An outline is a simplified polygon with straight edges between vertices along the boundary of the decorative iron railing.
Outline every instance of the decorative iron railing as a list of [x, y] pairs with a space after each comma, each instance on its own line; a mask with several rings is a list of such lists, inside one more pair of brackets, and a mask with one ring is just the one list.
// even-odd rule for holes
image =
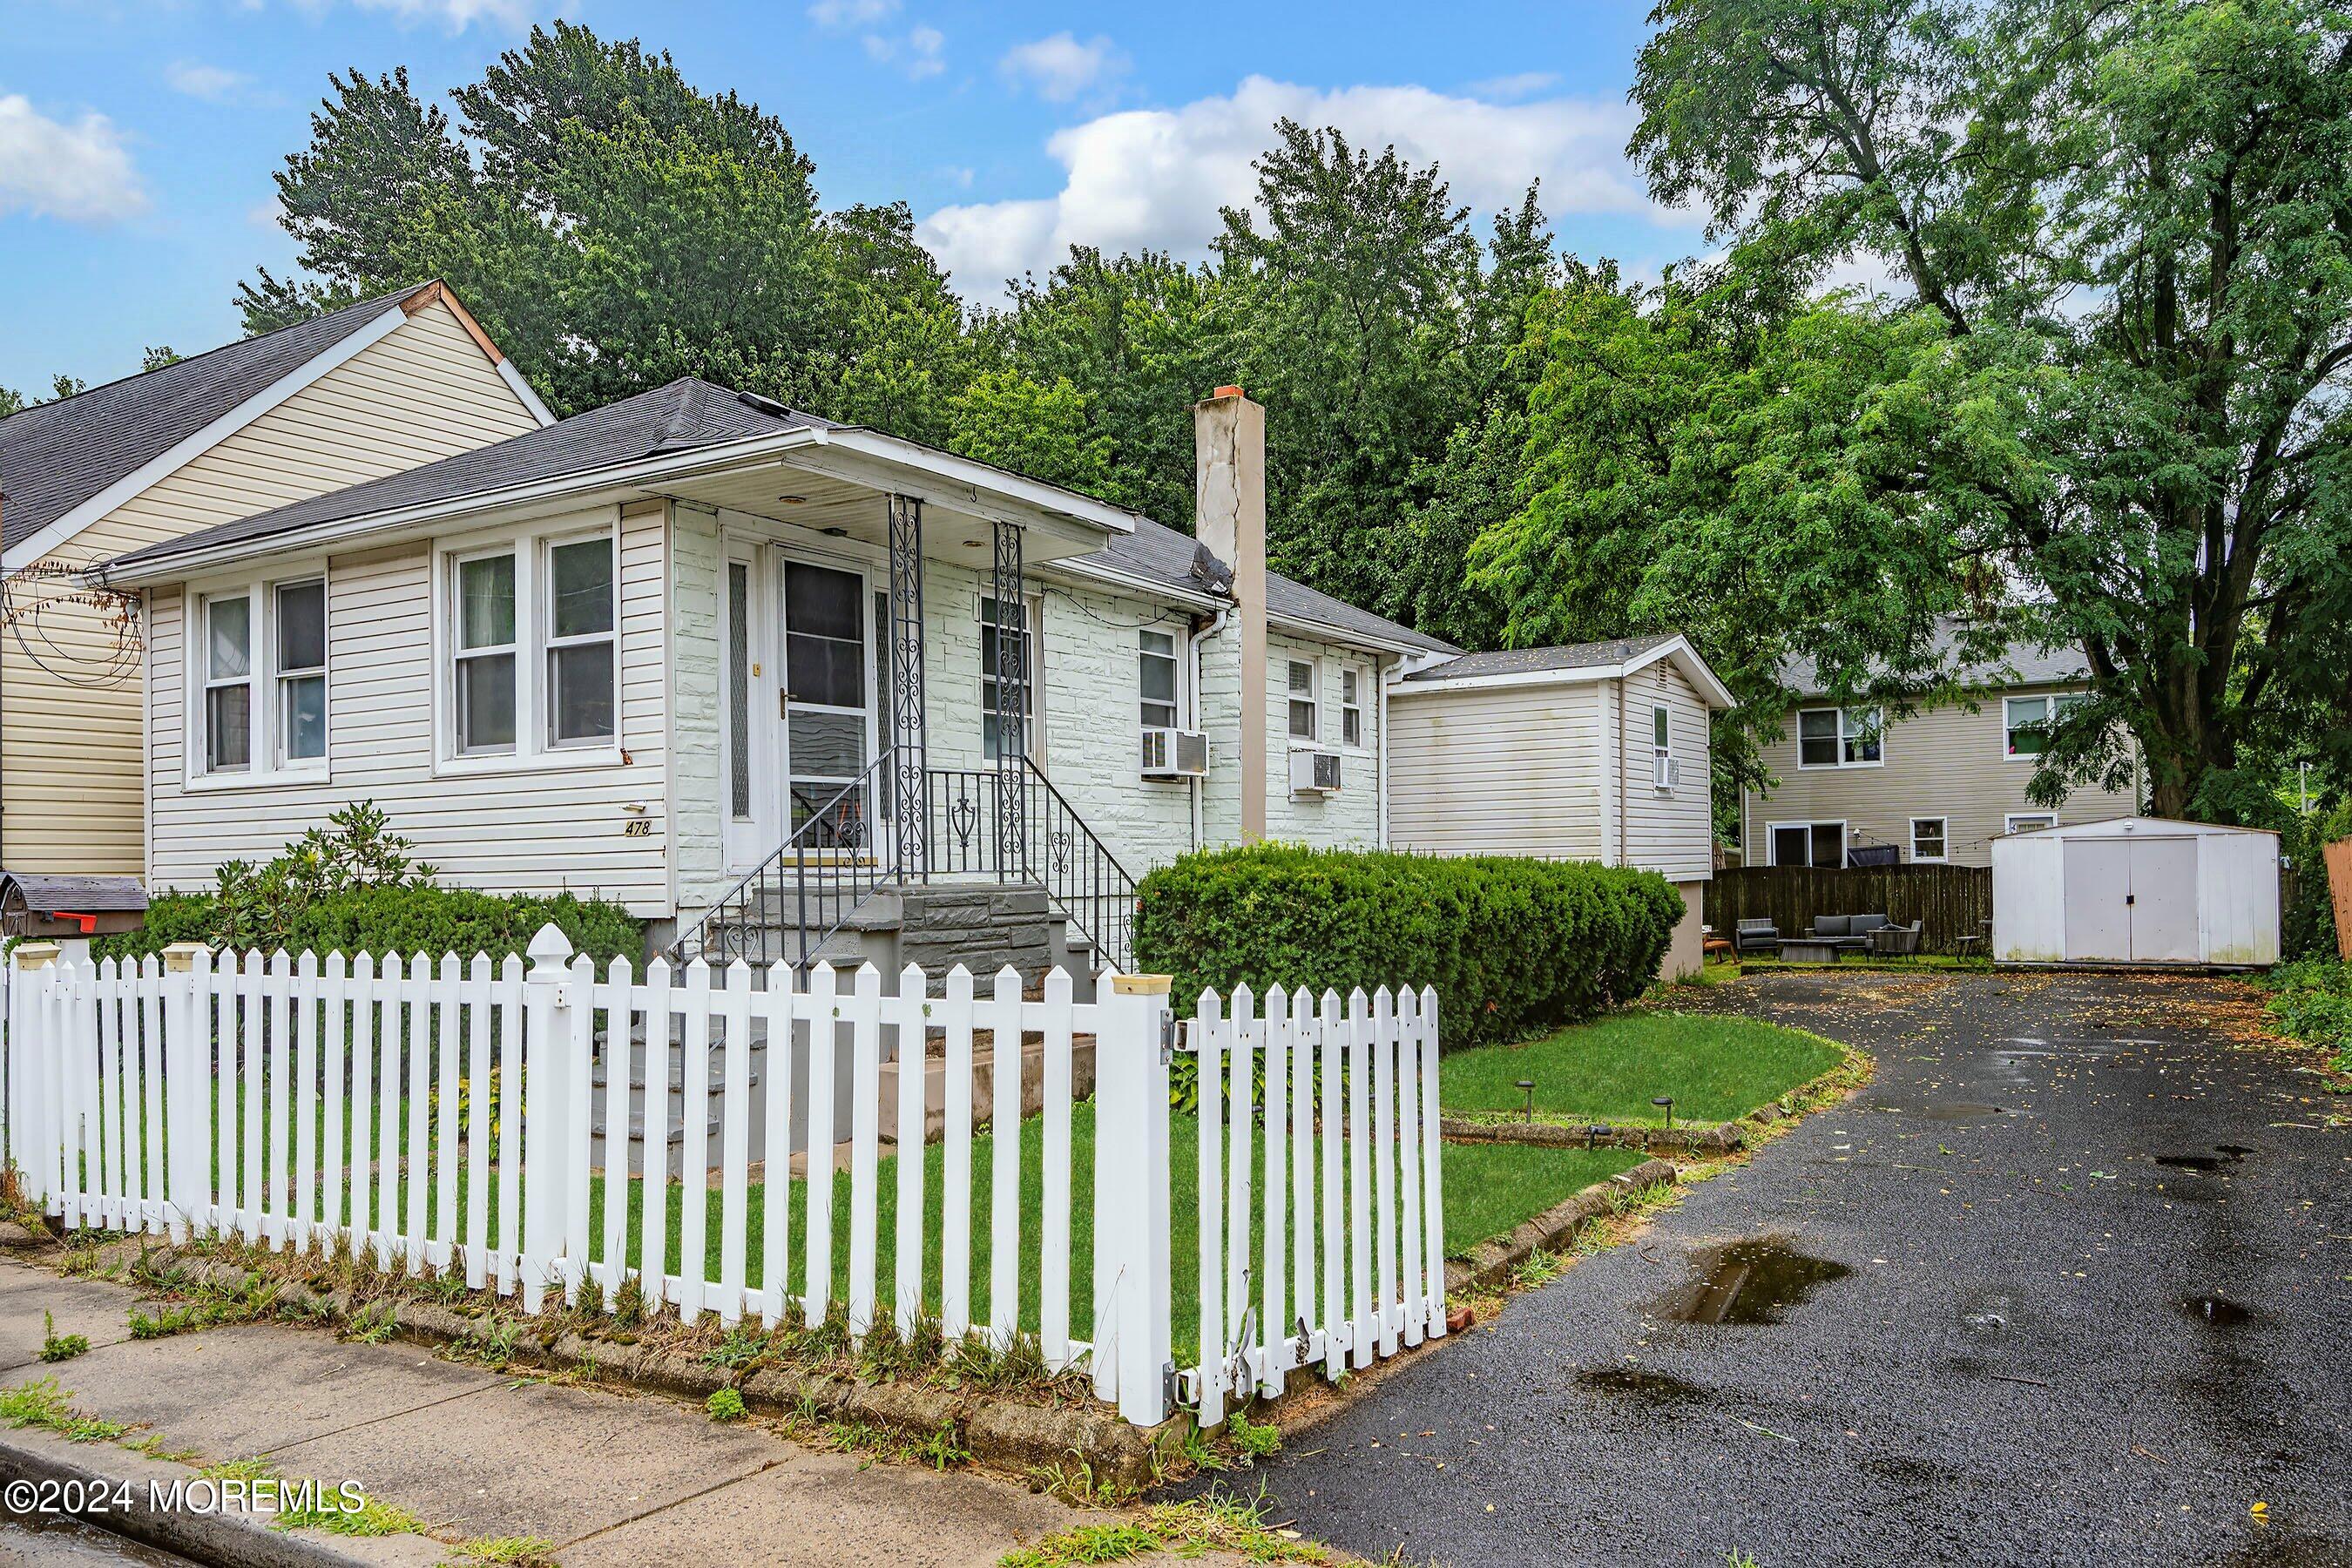
[[814, 807], [786, 842], [713, 903], [668, 949], [672, 960], [724, 963], [740, 957], [760, 966], [782, 959], [803, 964], [877, 892], [940, 875], [1042, 886], [1050, 902], [1093, 947], [1098, 963], [1131, 969], [1136, 880], [1032, 760], [1022, 756], [1019, 768], [925, 769], [922, 773], [922, 866], [891, 863], [890, 851], [914, 837], [887, 830], [895, 773], [887, 750], [855, 781]]

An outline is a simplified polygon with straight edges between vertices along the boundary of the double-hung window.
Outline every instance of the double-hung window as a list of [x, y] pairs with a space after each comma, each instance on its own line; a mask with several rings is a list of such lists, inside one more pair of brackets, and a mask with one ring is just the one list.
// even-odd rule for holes
[[518, 636], [520, 628], [516, 552], [509, 551], [459, 558], [455, 570], [456, 613], [455, 691], [457, 751], [463, 755], [514, 752], [518, 735]]
[[281, 765], [322, 760], [326, 753], [326, 591], [322, 578], [276, 585], [273, 595], [276, 633], [278, 702], [278, 756]]
[[565, 532], [516, 537], [446, 556], [445, 704], [447, 753], [460, 760], [614, 748], [618, 737], [618, 616], [617, 541], [609, 527], [583, 534], [575, 528]]
[[2012, 758], [2036, 757], [2047, 749], [2051, 732], [2065, 715], [2086, 700], [2079, 693], [2004, 699], [2004, 728], [2006, 756]]
[[190, 742], [193, 774], [263, 780], [283, 773], [322, 769], [328, 753], [327, 594], [325, 579], [315, 576], [252, 583], [199, 595], [192, 602], [196, 731]]
[[547, 738], [550, 747], [596, 745], [610, 742], [615, 734], [616, 618], [614, 542], [608, 534], [553, 544], [547, 552]]
[[1036, 667], [1033, 658], [1032, 636], [1024, 617], [1015, 611], [1001, 623], [998, 601], [984, 595], [980, 602], [982, 728], [984, 757], [992, 762], [999, 759], [1003, 751], [999, 729], [1000, 657], [1008, 667], [1001, 673], [1019, 683], [1022, 712], [1022, 733], [1015, 741], [1016, 749], [1034, 755]]
[[1146, 628], [1139, 631], [1139, 660], [1140, 682], [1140, 719], [1143, 729], [1174, 729], [1180, 724], [1179, 689], [1179, 663], [1176, 637], [1171, 633]]
[[1807, 709], [1799, 714], [1800, 766], [1804, 767], [1873, 766], [1883, 762], [1883, 716], [1881, 709], [1858, 707]]
[[1364, 743], [1363, 708], [1364, 676], [1357, 667], [1346, 667], [1341, 671], [1340, 710], [1342, 743], [1350, 747], [1360, 747]]
[[214, 773], [248, 771], [252, 767], [253, 597], [249, 592], [205, 599], [205, 649], [204, 702], [205, 733], [205, 771]]
[[1319, 740], [1319, 700], [1317, 666], [1311, 660], [1287, 660], [1287, 733], [1291, 739], [1312, 742]]
[[1943, 816], [1910, 819], [1912, 861], [1919, 863], [1942, 863], [1948, 861], [1948, 822]]

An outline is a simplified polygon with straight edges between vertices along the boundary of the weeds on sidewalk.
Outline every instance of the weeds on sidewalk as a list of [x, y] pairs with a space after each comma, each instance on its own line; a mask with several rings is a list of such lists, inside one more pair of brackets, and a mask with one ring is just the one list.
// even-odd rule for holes
[[44, 1313], [44, 1340], [37, 1357], [43, 1363], [58, 1363], [78, 1357], [91, 1349], [88, 1338], [80, 1334], [58, 1335], [53, 1315], [45, 1309]]
[[54, 1377], [43, 1377], [0, 1391], [0, 1417], [16, 1428], [37, 1426], [50, 1430], [75, 1443], [116, 1441], [131, 1428], [123, 1424], [107, 1421], [72, 1408], [70, 1392], [61, 1389]]
[[1263, 1491], [1249, 1500], [1217, 1491], [1203, 1499], [1153, 1506], [1135, 1519], [1081, 1526], [1044, 1538], [1033, 1546], [1004, 1554], [999, 1561], [1000, 1568], [1051, 1568], [1118, 1562], [1166, 1548], [1187, 1559], [1210, 1552], [1229, 1552], [1263, 1563], [1328, 1563], [1335, 1561], [1328, 1549], [1266, 1522], [1267, 1502]]
[[540, 1537], [510, 1536], [474, 1538], [458, 1543], [441, 1568], [557, 1568], [553, 1542]]

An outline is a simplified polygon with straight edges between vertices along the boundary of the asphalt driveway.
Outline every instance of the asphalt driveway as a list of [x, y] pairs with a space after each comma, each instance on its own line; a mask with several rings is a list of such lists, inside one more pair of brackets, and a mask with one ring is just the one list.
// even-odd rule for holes
[[1785, 973], [1697, 994], [1677, 1005], [1750, 1012], [1860, 1045], [1878, 1058], [1876, 1079], [1853, 1102], [1819, 1114], [1738, 1170], [1696, 1186], [1635, 1244], [1585, 1261], [1307, 1436], [1266, 1473], [1280, 1518], [1364, 1556], [1470, 1565], [1532, 1563], [1723, 1564], [1737, 1551], [1766, 1568], [1818, 1563], [2352, 1563], [2352, 1131], [2325, 1126], [2329, 1111], [2352, 1113], [2284, 1057], [2231, 1045], [2250, 1032], [2254, 994], [2228, 981], [2116, 974], [1912, 976]]

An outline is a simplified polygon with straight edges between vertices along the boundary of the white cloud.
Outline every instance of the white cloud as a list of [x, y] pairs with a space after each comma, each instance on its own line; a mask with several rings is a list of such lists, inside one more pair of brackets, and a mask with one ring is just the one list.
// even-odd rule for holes
[[228, 102], [239, 95], [253, 79], [244, 73], [195, 61], [181, 60], [167, 66], [164, 75], [167, 83], [174, 91], [215, 103]]
[[1556, 86], [1560, 79], [1559, 73], [1548, 71], [1529, 71], [1498, 77], [1470, 84], [1467, 90], [1474, 97], [1499, 100], [1516, 100], [1534, 96]]
[[148, 202], [122, 135], [106, 116], [90, 111], [71, 126], [45, 117], [23, 95], [0, 95], [0, 216], [15, 210], [83, 223], [117, 222], [144, 210]]
[[1077, 242], [1117, 251], [1150, 247], [1198, 258], [1217, 229], [1219, 208], [1252, 202], [1257, 186], [1252, 162], [1270, 144], [1276, 121], [1286, 115], [1310, 127], [1337, 126], [1355, 143], [1375, 150], [1391, 143], [1417, 165], [1439, 162], [1455, 201], [1481, 214], [1515, 206], [1531, 179], [1541, 177], [1543, 205], [1549, 215], [1623, 214], [1682, 226], [1687, 217], [1656, 207], [1622, 154], [1633, 118], [1626, 106], [1564, 98], [1509, 106], [1416, 87], [1357, 87], [1327, 90], [1251, 76], [1232, 95], [1203, 99], [1173, 110], [1138, 110], [1106, 114], [1055, 133], [1046, 150], [1066, 170], [1063, 188], [1054, 196], [945, 206], [921, 221], [918, 231], [971, 299], [995, 300], [1005, 279], [1031, 269], [1043, 276]]
[[899, 0], [817, 0], [807, 7], [808, 16], [820, 26], [832, 31], [858, 26], [869, 26], [883, 20], [897, 11]]
[[1129, 67], [1128, 58], [1102, 35], [1080, 43], [1071, 31], [1066, 30], [1049, 37], [1013, 47], [1002, 58], [999, 68], [1009, 80], [1028, 86], [1047, 101], [1067, 102], [1087, 89], [1124, 72]]
[[945, 37], [938, 28], [918, 24], [902, 37], [893, 37], [874, 32], [864, 35], [863, 43], [868, 57], [879, 63], [889, 64], [904, 72], [910, 79], [919, 80], [940, 74], [946, 68], [943, 55]]
[[362, 9], [389, 12], [402, 22], [441, 21], [452, 33], [461, 31], [476, 21], [492, 23], [512, 31], [522, 31], [541, 11], [553, 9], [542, 0], [357, 0]]

